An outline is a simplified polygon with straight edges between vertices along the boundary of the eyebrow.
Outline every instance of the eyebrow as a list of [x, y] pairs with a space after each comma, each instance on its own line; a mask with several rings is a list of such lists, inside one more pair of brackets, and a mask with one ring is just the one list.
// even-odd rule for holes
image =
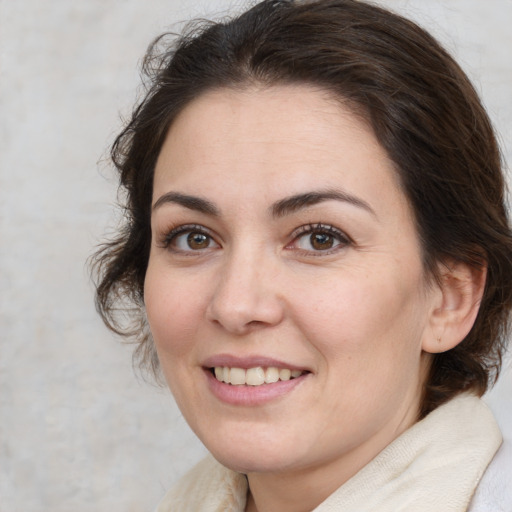
[[180, 205], [188, 209], [196, 211], [213, 216], [219, 216], [221, 211], [211, 202], [205, 199], [198, 197], [175, 192], [168, 192], [160, 197], [153, 206], [152, 209], [154, 211], [164, 204], [168, 203], [172, 203]]
[[275, 217], [282, 217], [308, 207], [325, 201], [332, 200], [341, 201], [363, 209], [376, 216], [375, 212], [366, 201], [340, 190], [329, 189], [327, 190], [313, 191], [288, 197], [278, 201], [271, 208], [271, 214]]
[[[306, 208], [325, 201], [334, 200], [344, 202], [363, 209], [376, 216], [375, 212], [368, 203], [357, 197], [340, 190], [329, 189], [327, 190], [313, 191], [295, 195], [279, 200], [270, 207], [270, 212], [273, 217], [280, 218]], [[168, 192], [160, 197], [151, 208], [154, 211], [166, 203], [173, 203], [204, 214], [217, 217], [221, 215], [219, 208], [212, 202], [196, 196], [174, 192]]]

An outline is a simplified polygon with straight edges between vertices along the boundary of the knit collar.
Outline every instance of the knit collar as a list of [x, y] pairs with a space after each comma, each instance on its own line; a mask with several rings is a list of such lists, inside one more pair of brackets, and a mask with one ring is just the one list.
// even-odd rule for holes
[[[471, 394], [464, 394], [439, 407], [396, 439], [368, 464], [317, 507], [313, 512], [426, 512], [437, 510], [445, 512], [465, 512], [481, 477], [501, 443], [501, 434], [491, 412], [481, 400]], [[247, 481], [245, 476], [225, 468], [209, 456], [187, 474], [163, 499], [156, 512], [244, 512], [247, 492]]]
[[316, 508], [314, 512], [329, 512], [333, 511], [354, 512], [430, 512], [437, 510], [445, 512], [466, 512], [476, 487], [489, 463], [501, 444], [501, 434], [492, 414], [485, 404], [473, 395], [466, 394], [455, 398], [435, 410], [422, 420], [411, 427], [386, 448], [372, 461]]

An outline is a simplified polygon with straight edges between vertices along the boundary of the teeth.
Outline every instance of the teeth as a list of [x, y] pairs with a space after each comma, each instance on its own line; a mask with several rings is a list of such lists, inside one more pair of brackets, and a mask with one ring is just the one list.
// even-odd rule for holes
[[242, 385], [257, 386], [274, 383], [280, 381], [286, 381], [301, 376], [303, 372], [299, 370], [281, 369], [274, 367], [269, 367], [265, 369], [261, 367], [250, 368], [246, 370], [241, 368], [233, 367], [214, 367], [214, 373], [217, 380], [223, 382], [233, 385]]
[[245, 384], [246, 380], [246, 377], [245, 373], [246, 373], [243, 369], [239, 368], [231, 368], [230, 373], [229, 383], [233, 385], [241, 385]]
[[273, 383], [278, 381], [279, 379], [279, 372], [278, 368], [272, 367], [268, 367], [265, 373], [265, 382], [268, 383]]
[[253, 386], [258, 386], [264, 384], [265, 380], [265, 373], [262, 367], [257, 367], [255, 368], [251, 368], [246, 371], [246, 384]]
[[290, 380], [291, 376], [291, 370], [287, 369], [282, 369], [280, 370], [279, 371], [279, 379], [283, 381], [285, 381]]

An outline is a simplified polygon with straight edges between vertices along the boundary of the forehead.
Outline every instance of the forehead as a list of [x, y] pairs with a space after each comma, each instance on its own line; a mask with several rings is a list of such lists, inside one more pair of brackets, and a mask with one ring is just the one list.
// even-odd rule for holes
[[364, 194], [377, 195], [388, 189], [399, 199], [403, 198], [392, 163], [367, 124], [339, 100], [326, 91], [302, 85], [262, 88], [248, 88], [243, 90], [223, 89], [208, 92], [189, 104], [173, 122], [159, 156], [155, 172], [154, 196], [176, 187], [182, 192], [197, 193], [197, 187], [214, 194], [222, 192], [227, 184], [238, 187], [238, 197], [250, 200], [258, 190], [266, 187], [268, 195], [286, 189], [287, 193], [301, 193], [304, 188], [333, 187], [343, 186], [354, 192], [365, 188]]

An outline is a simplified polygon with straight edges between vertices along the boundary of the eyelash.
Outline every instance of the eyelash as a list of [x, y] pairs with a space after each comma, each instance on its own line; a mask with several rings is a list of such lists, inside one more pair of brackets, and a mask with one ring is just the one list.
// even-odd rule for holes
[[189, 224], [187, 225], [181, 225], [167, 232], [164, 236], [160, 244], [159, 244], [162, 248], [172, 250], [176, 252], [184, 253], [191, 252], [200, 252], [199, 250], [195, 251], [191, 248], [189, 251], [176, 248], [171, 248], [171, 245], [177, 240], [180, 235], [189, 234], [198, 234], [203, 235], [209, 239], [209, 240], [214, 242], [214, 239], [210, 232], [201, 225], [193, 224]]
[[342, 231], [331, 225], [319, 223], [311, 224], [304, 225], [295, 230], [292, 234], [293, 241], [285, 247], [288, 248], [299, 241], [299, 240], [307, 235], [311, 236], [314, 234], [325, 234], [339, 242], [338, 244], [331, 248], [323, 250], [317, 250], [297, 249], [310, 255], [321, 256], [331, 254], [340, 250], [352, 244], [352, 240]]
[[[285, 249], [294, 249], [293, 245], [309, 234], [310, 238], [313, 234], [322, 234], [327, 235], [339, 243], [331, 248], [314, 250], [295, 248], [305, 254], [319, 256], [331, 254], [340, 250], [352, 244], [352, 240], [345, 233], [331, 225], [319, 223], [302, 225], [291, 234], [292, 241], [286, 245]], [[212, 242], [216, 244], [215, 240], [210, 231], [200, 225], [195, 224], [179, 225], [165, 234], [160, 244], [162, 248], [185, 254], [202, 252], [201, 249], [180, 249], [170, 246], [177, 241], [179, 236], [187, 234], [195, 234], [204, 235], [209, 240], [209, 244]], [[202, 250], [211, 248], [212, 247], [206, 247]]]

